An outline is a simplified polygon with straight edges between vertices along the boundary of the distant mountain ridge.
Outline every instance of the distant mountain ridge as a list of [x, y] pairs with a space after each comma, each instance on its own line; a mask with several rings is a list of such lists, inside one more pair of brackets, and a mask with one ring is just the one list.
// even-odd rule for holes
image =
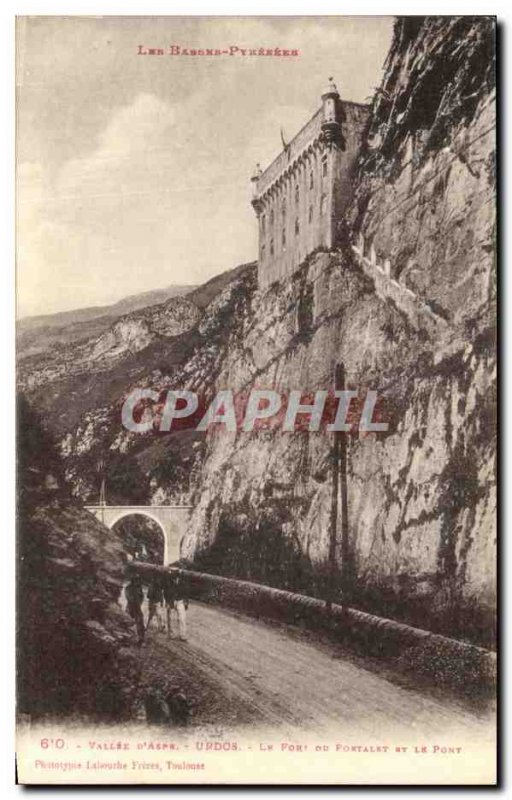
[[178, 285], [172, 284], [164, 288], [149, 290], [125, 297], [111, 304], [78, 308], [60, 312], [22, 317], [17, 324], [23, 329], [45, 326], [55, 327], [74, 322], [78, 322], [108, 315], [119, 315], [151, 305], [157, 304], [173, 297], [183, 295], [197, 288], [195, 284], [185, 285]]
[[179, 297], [194, 291], [198, 287], [192, 285], [172, 285], [159, 289], [150, 290], [123, 298], [115, 303], [103, 306], [96, 306], [81, 308], [50, 314], [31, 316], [20, 319], [17, 324], [17, 336], [18, 356], [23, 357], [40, 353], [59, 345], [75, 343], [100, 335], [110, 327], [116, 319], [128, 313], [162, 303], [172, 298]]

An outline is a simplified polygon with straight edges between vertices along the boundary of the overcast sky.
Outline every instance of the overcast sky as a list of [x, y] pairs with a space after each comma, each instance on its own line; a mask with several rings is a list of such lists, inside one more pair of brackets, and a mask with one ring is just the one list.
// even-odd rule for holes
[[[218, 273], [256, 258], [256, 223], [251, 204], [250, 176], [257, 160], [265, 167], [281, 148], [280, 127], [289, 140], [320, 106], [320, 95], [329, 75], [333, 75], [343, 99], [365, 102], [379, 83], [391, 36], [391, 17], [182, 18], [178, 17], [30, 17], [18, 22], [17, 100], [18, 198], [17, 294], [19, 316], [109, 303], [133, 293], [174, 284], [201, 283]], [[182, 47], [227, 48], [231, 47], [300, 49], [300, 57], [234, 57], [138, 56], [138, 45], [168, 50], [172, 43]]]

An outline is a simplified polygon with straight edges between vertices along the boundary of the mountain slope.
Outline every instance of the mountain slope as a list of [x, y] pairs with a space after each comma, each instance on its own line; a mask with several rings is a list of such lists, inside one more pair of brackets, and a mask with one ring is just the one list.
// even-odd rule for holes
[[[129, 389], [149, 386], [155, 390], [186, 386], [208, 390], [214, 380], [227, 348], [230, 324], [236, 325], [236, 308], [239, 286], [255, 280], [255, 265], [242, 265], [212, 279], [186, 297], [173, 299], [124, 316], [115, 322], [105, 332], [82, 343], [68, 345], [42, 356], [27, 357], [20, 362], [18, 370], [18, 385], [58, 437], [75, 492], [83, 501], [96, 501], [99, 486], [98, 463], [104, 461], [111, 481], [119, 474], [126, 474], [125, 491], [119, 487], [118, 502], [130, 502], [131, 474], [136, 475], [137, 489], [147, 496], [183, 498], [189, 490], [192, 466], [199, 459], [204, 435], [189, 431], [168, 435], [142, 437], [128, 433], [121, 427], [121, 405]], [[141, 461], [143, 472], [136, 466]]]

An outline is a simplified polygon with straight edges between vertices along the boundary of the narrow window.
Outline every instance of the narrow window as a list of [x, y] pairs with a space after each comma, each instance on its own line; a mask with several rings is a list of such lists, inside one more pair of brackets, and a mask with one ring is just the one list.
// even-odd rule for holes
[[323, 194], [321, 198], [320, 212], [323, 216], [326, 212], [327, 198], [326, 194]]
[[308, 214], [309, 223], [311, 223], [313, 219], [313, 208], [311, 204], [309, 207], [309, 216]]
[[327, 159], [325, 156], [322, 161], [322, 175], [323, 177], [327, 176]]
[[314, 187], [314, 174], [312, 170], [310, 173], [310, 189], [313, 189]]
[[282, 222], [284, 226], [286, 222], [286, 202], [287, 201], [283, 200], [282, 207]]
[[300, 229], [299, 225], [299, 221], [297, 218], [295, 221], [295, 235], [298, 236], [299, 234]]
[[265, 259], [265, 246], [264, 242], [261, 246], [261, 260], [264, 261]]
[[274, 241], [272, 237], [270, 240], [270, 255], [273, 256], [274, 254]]
[[295, 204], [298, 205], [299, 205], [299, 200], [300, 196], [299, 191], [299, 187], [300, 186], [296, 185], [295, 190]]
[[273, 226], [274, 224], [274, 212], [275, 211], [271, 210], [270, 215], [270, 225]]
[[282, 249], [285, 250], [286, 250], [286, 231], [284, 227], [282, 230]]
[[266, 232], [266, 218], [265, 214], [263, 214], [261, 220], [261, 232], [263, 237], [265, 236]]

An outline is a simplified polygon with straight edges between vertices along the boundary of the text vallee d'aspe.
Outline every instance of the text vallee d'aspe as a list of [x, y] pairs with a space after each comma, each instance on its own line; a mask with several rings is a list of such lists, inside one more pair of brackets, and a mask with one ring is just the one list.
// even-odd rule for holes
[[388, 431], [389, 422], [385, 420], [382, 406], [374, 389], [361, 393], [353, 389], [336, 390], [332, 389], [307, 392], [296, 390], [285, 392], [268, 389], [253, 389], [247, 392], [234, 392], [228, 389], [219, 390], [215, 395], [202, 395], [189, 390], [154, 390], [150, 388], [135, 388], [127, 395], [122, 405], [121, 414], [123, 428], [135, 433], [162, 432], [183, 429], [192, 429], [205, 432], [214, 428], [232, 432], [247, 432], [271, 430], [279, 430], [286, 433], [301, 432], [361, 432], [372, 433]]

